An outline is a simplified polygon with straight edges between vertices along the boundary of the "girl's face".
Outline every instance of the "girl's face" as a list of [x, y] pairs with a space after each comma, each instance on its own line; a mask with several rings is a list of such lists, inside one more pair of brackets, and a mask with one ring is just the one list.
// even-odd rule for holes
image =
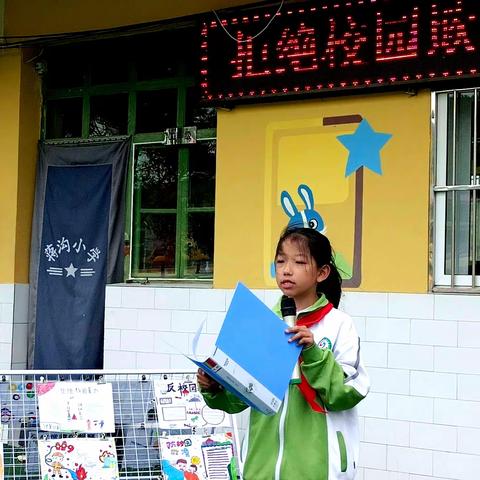
[[324, 266], [318, 267], [315, 261], [310, 255], [308, 251], [300, 244], [287, 238], [283, 243], [275, 260], [276, 280], [279, 287], [283, 294], [294, 299], [297, 307], [297, 311], [311, 306], [318, 298], [316, 291], [317, 283], [326, 279], [330, 271], [329, 266]]

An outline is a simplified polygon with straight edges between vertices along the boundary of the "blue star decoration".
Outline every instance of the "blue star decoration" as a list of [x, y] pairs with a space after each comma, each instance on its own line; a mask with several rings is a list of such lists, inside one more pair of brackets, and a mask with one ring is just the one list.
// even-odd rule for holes
[[347, 177], [362, 167], [366, 167], [378, 174], [382, 175], [381, 161], [380, 156], [380, 151], [392, 136], [392, 134], [375, 132], [366, 119], [363, 119], [356, 130], [353, 134], [347, 134], [336, 136], [340, 143], [349, 150], [348, 160], [345, 173], [345, 177]]

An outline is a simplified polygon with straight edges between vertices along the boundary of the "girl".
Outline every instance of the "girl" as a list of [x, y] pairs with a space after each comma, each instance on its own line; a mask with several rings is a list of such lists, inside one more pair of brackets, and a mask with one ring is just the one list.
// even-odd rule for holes
[[[301, 383], [289, 386], [280, 411], [271, 417], [252, 410], [247, 438], [247, 454], [244, 467], [244, 480], [349, 480], [355, 478], [359, 445], [358, 422], [355, 405], [366, 396], [369, 388], [368, 377], [360, 359], [360, 343], [351, 318], [337, 309], [341, 294], [341, 279], [333, 260], [329, 240], [315, 229], [286, 229], [279, 240], [275, 254], [276, 281], [283, 294], [294, 299], [297, 310], [296, 326], [285, 330], [292, 334], [288, 341], [295, 341], [304, 347], [300, 358]], [[206, 375], [202, 370], [196, 378], [208, 406], [236, 414], [248, 406]], [[273, 310], [281, 317], [279, 301]]]

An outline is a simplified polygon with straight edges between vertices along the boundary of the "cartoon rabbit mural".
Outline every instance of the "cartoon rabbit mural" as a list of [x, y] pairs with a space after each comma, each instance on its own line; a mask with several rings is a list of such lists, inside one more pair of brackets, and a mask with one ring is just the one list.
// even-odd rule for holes
[[284, 211], [290, 218], [288, 225], [288, 227], [298, 227], [311, 228], [317, 230], [322, 233], [325, 233], [326, 229], [323, 219], [317, 211], [313, 209], [314, 203], [314, 199], [312, 191], [307, 185], [301, 184], [298, 188], [298, 193], [307, 207], [303, 210], [299, 211], [295, 205], [290, 194], [286, 191], [281, 191], [281, 203]]
[[[287, 226], [289, 228], [310, 228], [318, 231], [324, 235], [327, 229], [324, 221], [322, 217], [314, 208], [314, 198], [313, 193], [310, 187], [304, 184], [300, 184], [297, 189], [298, 194], [305, 204], [305, 209], [298, 210], [290, 194], [285, 190], [281, 192], [281, 203], [284, 211], [290, 219]], [[343, 279], [348, 279], [352, 277], [352, 268], [340, 252], [335, 252], [335, 261], [340, 274]], [[270, 266], [270, 271], [272, 278], [275, 277], [275, 265], [273, 261]]]

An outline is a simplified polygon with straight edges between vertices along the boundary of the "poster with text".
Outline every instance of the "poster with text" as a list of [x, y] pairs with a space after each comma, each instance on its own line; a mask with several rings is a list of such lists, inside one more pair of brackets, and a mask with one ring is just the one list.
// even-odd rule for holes
[[160, 438], [159, 442], [162, 468], [163, 473], [167, 475], [168, 480], [229, 480], [233, 478], [237, 478], [234, 454], [233, 441], [230, 433], [205, 436], [196, 435], [188, 436], [176, 435]]
[[69, 438], [66, 439], [39, 440], [38, 445], [41, 475], [41, 480], [56, 480], [61, 478], [68, 479], [88, 480], [92, 479], [99, 480], [118, 480], [119, 476], [115, 444], [113, 438], [98, 439], [94, 438]]
[[155, 395], [158, 417], [158, 425], [160, 429], [189, 429], [219, 427], [232, 427], [229, 418], [225, 412], [218, 410], [214, 410], [207, 406], [204, 401], [202, 396], [198, 390], [197, 384], [193, 381], [185, 381], [169, 379], [163, 380], [155, 380]]
[[95, 433], [111, 433], [115, 431], [113, 406], [112, 385], [89, 382], [48, 382], [36, 384], [36, 390], [38, 401], [40, 424], [40, 428], [45, 431]]

